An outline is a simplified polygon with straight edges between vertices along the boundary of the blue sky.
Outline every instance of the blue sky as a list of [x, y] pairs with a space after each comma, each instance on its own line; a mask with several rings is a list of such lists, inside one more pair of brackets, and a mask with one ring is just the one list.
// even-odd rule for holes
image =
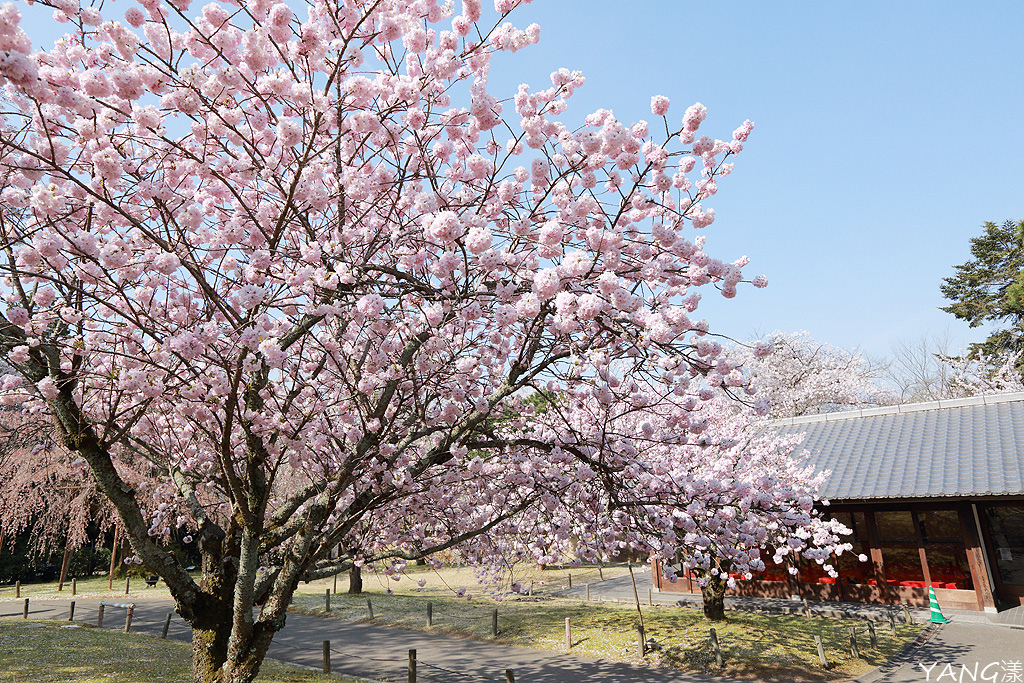
[[[522, 81], [546, 88], [550, 72], [559, 67], [582, 70], [589, 81], [572, 99], [566, 122], [578, 122], [597, 107], [611, 108], [623, 120], [651, 119], [649, 97], [658, 93], [672, 98], [670, 117], [680, 117], [688, 104], [700, 100], [710, 111], [702, 132], [724, 138], [747, 117], [757, 125], [731, 176], [723, 180], [713, 203], [718, 219], [707, 231], [709, 252], [723, 259], [750, 256], [749, 276], [767, 273], [771, 286], [761, 291], [746, 286], [733, 301], [708, 293], [700, 309], [715, 330], [743, 340], [775, 330], [804, 331], [835, 345], [884, 356], [895, 340], [947, 332], [956, 347], [986, 336], [942, 312], [939, 285], [969, 254], [968, 238], [977, 235], [984, 220], [1024, 219], [1023, 43], [1024, 2], [957, 3], [941, 1], [857, 2], [682, 2], [674, 0], [538, 0], [516, 11], [516, 24], [540, 23], [541, 43], [495, 61], [490, 87], [495, 96], [511, 95]], [[27, 26], [37, 46], [51, 44], [57, 28], [35, 9], [26, 11]]]
[[569, 115], [607, 106], [624, 120], [650, 119], [649, 96], [660, 93], [673, 99], [669, 116], [679, 117], [690, 103], [700, 100], [710, 110], [702, 132], [722, 138], [748, 117], [757, 125], [731, 176], [723, 180], [713, 203], [717, 222], [707, 229], [709, 252], [719, 257], [751, 256], [750, 276], [764, 271], [771, 283], [765, 290], [746, 289], [731, 301], [707, 293], [701, 309], [716, 330], [744, 339], [758, 332], [806, 330], [822, 341], [883, 356], [896, 339], [948, 332], [955, 346], [983, 339], [986, 332], [972, 329], [941, 310], [940, 281], [970, 256], [968, 241], [986, 220], [1024, 219], [1024, 83], [1023, 2], [680, 2], [665, 0], [538, 0], [518, 10], [517, 24], [540, 23], [541, 44], [497, 61], [491, 88], [496, 94], [523, 81], [546, 87], [548, 73], [557, 66], [583, 70], [588, 80], [570, 102]]

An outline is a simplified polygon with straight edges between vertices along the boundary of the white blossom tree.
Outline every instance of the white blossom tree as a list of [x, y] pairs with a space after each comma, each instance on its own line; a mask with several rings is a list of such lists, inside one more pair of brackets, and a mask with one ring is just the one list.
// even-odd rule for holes
[[[582, 467], [578, 473], [577, 495], [592, 502], [588, 518], [602, 519], [596, 529], [608, 535], [614, 528], [622, 546], [639, 549], [662, 559], [668, 580], [675, 580], [674, 565], [695, 574], [702, 591], [704, 614], [710, 619], [724, 619], [725, 589], [766, 569], [766, 562], [796, 566], [800, 557], [816, 562], [836, 576], [831, 557], [852, 549], [841, 537], [851, 531], [841, 524], [821, 517], [819, 492], [830, 472], [818, 472], [799, 447], [804, 435], [782, 436], [770, 429], [766, 418], [732, 400], [717, 399], [703, 402], [697, 394], [673, 398], [649, 408], [636, 405], [630, 397], [636, 393], [636, 384], [625, 379], [622, 385], [610, 375], [613, 385], [623, 386], [625, 390], [596, 396], [589, 392], [563, 399], [539, 418], [534, 438], [549, 442], [560, 441], [564, 449], [585, 449], [591, 458], [624, 473], [626, 487], [595, 487], [595, 496], [584, 495], [589, 482], [602, 476]], [[592, 529], [566, 518], [555, 528], [582, 539], [584, 557], [601, 546]]]
[[780, 418], [839, 411], [861, 407], [891, 404], [897, 400], [894, 394], [879, 384], [885, 368], [868, 360], [860, 353], [839, 348], [813, 339], [807, 332], [785, 333], [775, 331], [764, 340], [749, 344], [737, 345], [729, 350], [729, 355], [741, 364], [750, 377], [760, 399], [768, 402], [771, 417]]

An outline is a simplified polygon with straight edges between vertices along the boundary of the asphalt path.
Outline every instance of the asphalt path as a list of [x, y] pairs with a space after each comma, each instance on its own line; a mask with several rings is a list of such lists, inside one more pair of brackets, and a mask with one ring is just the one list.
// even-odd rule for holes
[[1024, 682], [1024, 630], [990, 625], [973, 625], [952, 623], [940, 626], [926, 642], [886, 666], [858, 679], [862, 683], [933, 683], [975, 681], [993, 683]]
[[[416, 649], [418, 681], [453, 683], [486, 680], [505, 682], [505, 670], [512, 669], [516, 683], [726, 683], [727, 679], [696, 674], [687, 674], [608, 661], [430, 634], [288, 613], [285, 627], [275, 637], [268, 654], [273, 659], [318, 668], [322, 666], [323, 640], [330, 640], [332, 672], [372, 680], [407, 680], [408, 649]], [[159, 637], [166, 615], [174, 609], [171, 600], [144, 599], [136, 601], [131, 631]], [[37, 619], [67, 619], [70, 600], [31, 600], [29, 617]], [[76, 599], [75, 621], [96, 624], [99, 599]], [[106, 607], [103, 628], [124, 629], [126, 610]], [[188, 642], [191, 636], [188, 625], [174, 613], [167, 637]], [[23, 601], [0, 601], [0, 618], [22, 617]], [[127, 603], [127, 599], [105, 599], [109, 602]]]

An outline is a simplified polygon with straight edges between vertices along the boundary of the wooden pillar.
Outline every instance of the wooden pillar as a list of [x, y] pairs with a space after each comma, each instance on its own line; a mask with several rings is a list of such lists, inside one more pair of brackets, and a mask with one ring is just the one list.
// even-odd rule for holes
[[916, 510], [911, 510], [913, 525], [918, 546], [920, 562], [921, 562], [924, 580], [926, 586], [932, 585], [930, 574], [930, 570], [928, 565], [924, 543], [924, 539], [919, 520]]
[[966, 552], [979, 610], [996, 611], [996, 603], [995, 599], [996, 589], [989, 562], [989, 558], [986, 553], [985, 542], [980, 530], [981, 520], [977, 505], [965, 503], [959, 506], [957, 511], [961, 522], [961, 527], [964, 537]]
[[111, 561], [108, 576], [108, 591], [113, 589], [112, 588], [113, 573], [116, 566], [118, 545], [120, 540], [120, 534], [119, 527], [115, 525], [115, 530], [114, 539], [112, 545], [112, 550]]
[[898, 596], [890, 593], [886, 579], [883, 556], [880, 545], [880, 540], [873, 512], [869, 510], [864, 511], [867, 530], [867, 539], [870, 549], [870, 556], [873, 567], [873, 571], [878, 590], [879, 597], [882, 602], [893, 603], [899, 603]]

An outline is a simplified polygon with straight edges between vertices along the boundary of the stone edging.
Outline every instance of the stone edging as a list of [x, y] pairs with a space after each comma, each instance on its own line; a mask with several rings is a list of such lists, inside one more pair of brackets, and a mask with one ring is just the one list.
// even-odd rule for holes
[[909, 662], [910, 657], [934, 637], [941, 630], [941, 625], [929, 624], [918, 635], [912, 642], [906, 645], [884, 664], [853, 680], [848, 683], [873, 683]]

